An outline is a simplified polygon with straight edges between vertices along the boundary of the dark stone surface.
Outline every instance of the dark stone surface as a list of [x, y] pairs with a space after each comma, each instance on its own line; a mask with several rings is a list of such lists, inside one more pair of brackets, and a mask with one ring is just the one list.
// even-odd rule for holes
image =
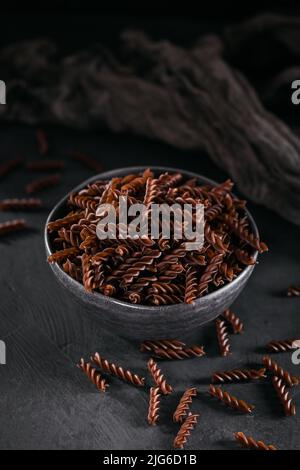
[[[146, 357], [138, 352], [138, 344], [117, 336], [114, 331], [106, 331], [88, 318], [88, 314], [57, 281], [46, 263], [43, 236], [43, 228], [47, 215], [56, 202], [70, 189], [93, 174], [79, 164], [69, 161], [61, 185], [41, 192], [46, 208], [36, 213], [0, 213], [0, 221], [24, 215], [32, 229], [28, 231], [0, 239], [1, 268], [0, 273], [0, 338], [7, 343], [7, 366], [0, 365], [0, 403], [1, 427], [0, 448], [37, 449], [45, 448], [118, 449], [169, 449], [178, 428], [171, 422], [171, 415], [182, 392], [187, 386], [196, 385], [200, 394], [193, 404], [193, 411], [201, 413], [199, 424], [191, 436], [187, 449], [236, 449], [233, 432], [241, 431], [284, 449], [300, 449], [299, 417], [285, 418], [270, 383], [230, 385], [225, 388], [257, 406], [252, 416], [239, 415], [207, 397], [207, 389], [213, 371], [260, 364], [266, 343], [270, 340], [300, 336], [300, 299], [285, 298], [286, 287], [300, 282], [299, 229], [266, 210], [251, 204], [250, 209], [256, 220], [264, 241], [269, 244], [270, 252], [262, 256], [247, 286], [233, 307], [245, 323], [245, 334], [231, 337], [233, 355], [227, 358], [219, 358], [214, 325], [209, 324], [198, 330], [199, 343], [204, 344], [208, 357], [179, 362], [160, 362], [163, 371], [175, 390], [175, 394], [162, 399], [161, 424], [153, 428], [148, 426], [146, 420], [148, 398], [146, 390], [138, 389], [112, 378], [107, 394], [99, 394], [74, 364], [82, 357], [88, 358], [89, 354], [97, 350], [109, 359], [131, 368], [138, 373], [146, 373]], [[167, 165], [197, 172], [218, 181], [227, 178], [208, 159], [206, 155], [175, 150], [167, 146], [140, 139], [94, 133], [76, 133], [61, 129], [49, 129], [51, 156], [57, 158], [65, 155], [69, 149], [77, 148], [99, 158], [107, 170], [128, 165]], [[2, 126], [0, 132], [0, 153], [3, 160], [20, 152], [27, 159], [40, 158], [35, 149], [34, 128]], [[0, 182], [0, 198], [24, 195], [24, 185], [35, 176], [24, 170], [19, 170]], [[282, 365], [295, 374], [300, 376], [300, 366], [292, 365], [290, 353], [274, 356]], [[290, 391], [299, 407], [299, 387]]]

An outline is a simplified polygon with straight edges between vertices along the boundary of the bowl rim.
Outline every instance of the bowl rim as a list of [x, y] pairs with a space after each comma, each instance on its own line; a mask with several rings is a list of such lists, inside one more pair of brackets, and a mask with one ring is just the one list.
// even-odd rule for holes
[[[232, 281], [210, 293], [202, 297], [197, 298], [192, 305], [183, 303], [177, 304], [154, 306], [139, 304], [134, 304], [115, 298], [106, 296], [98, 292], [87, 292], [82, 284], [74, 279], [65, 272], [57, 262], [49, 265], [55, 273], [63, 276], [66, 280], [83, 294], [83, 296], [90, 296], [90, 299], [97, 300], [102, 303], [104, 302], [134, 310], [149, 310], [154, 312], [159, 310], [168, 311], [177, 306], [195, 308], [203, 302], [213, 301], [228, 290], [232, 289], [245, 279], [249, 277], [255, 266], [255, 265], [246, 266], [240, 274]], [[155, 172], [178, 172], [189, 178], [195, 178], [202, 183], [216, 186], [220, 183], [199, 174], [186, 170], [170, 167], [141, 165], [143, 166], [131, 166], [114, 169], [99, 173], [85, 180], [72, 189], [64, 196], [57, 203], [50, 212], [46, 220], [44, 230], [44, 239], [47, 257], [53, 253], [47, 228], [48, 224], [52, 219], [56, 212], [60, 210], [66, 203], [69, 194], [76, 192], [82, 189], [88, 184], [100, 179], [106, 179], [131, 173], [140, 172], [149, 168]], [[259, 231], [253, 217], [248, 208], [245, 208], [245, 212], [249, 221], [253, 233], [259, 237]], [[252, 256], [256, 262], [258, 255], [258, 250], [255, 250]]]

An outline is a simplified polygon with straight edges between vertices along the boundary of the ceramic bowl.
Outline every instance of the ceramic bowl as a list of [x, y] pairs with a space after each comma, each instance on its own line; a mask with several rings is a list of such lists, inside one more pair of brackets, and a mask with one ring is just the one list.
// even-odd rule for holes
[[[49, 265], [56, 277], [66, 289], [66, 295], [71, 295], [80, 300], [85, 307], [82, 311], [93, 317], [102, 327], [114, 332], [119, 335], [133, 339], [140, 340], [147, 338], [155, 339], [164, 338], [187, 338], [191, 336], [203, 325], [219, 316], [225, 309], [229, 308], [245, 287], [253, 271], [255, 265], [248, 266], [231, 282], [195, 301], [194, 305], [180, 304], [165, 306], [146, 306], [132, 304], [97, 293], [86, 292], [82, 284], [68, 276], [57, 263]], [[54, 252], [49, 234], [46, 228], [48, 223], [65, 215], [68, 210], [66, 206], [68, 194], [58, 202], [49, 215], [45, 227], [45, 242], [47, 257]], [[100, 179], [106, 179], [142, 171], [147, 167], [128, 167], [98, 174], [81, 183], [71, 192], [77, 192], [88, 184]], [[217, 185], [217, 183], [200, 175], [179, 169], [163, 167], [151, 167], [155, 173], [166, 172], [181, 172], [186, 179], [195, 178], [201, 184]], [[246, 211], [253, 234], [258, 235], [258, 229], [250, 213]], [[256, 259], [258, 253], [256, 251], [253, 256]]]

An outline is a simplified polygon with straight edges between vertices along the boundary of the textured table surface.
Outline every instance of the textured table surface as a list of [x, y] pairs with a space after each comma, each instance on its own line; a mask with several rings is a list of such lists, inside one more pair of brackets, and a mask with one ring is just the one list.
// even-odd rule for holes
[[[237, 449], [232, 434], [238, 430], [284, 449], [300, 449], [300, 434], [299, 417], [285, 418], [272, 386], [269, 382], [257, 384], [234, 384], [226, 387], [231, 392], [257, 406], [252, 416], [247, 416], [236, 413], [209, 398], [207, 393], [211, 372], [250, 365], [258, 366], [265, 351], [264, 346], [269, 340], [300, 337], [300, 299], [284, 297], [286, 289], [290, 284], [300, 283], [299, 229], [260, 207], [250, 205], [264, 239], [270, 247], [270, 252], [262, 256], [246, 289], [232, 307], [245, 323], [245, 334], [230, 337], [233, 354], [227, 358], [219, 358], [214, 325], [210, 323], [199, 332], [199, 343], [204, 344], [208, 357], [179, 362], [161, 362], [162, 369], [175, 390], [174, 394], [162, 400], [161, 423], [155, 427], [149, 427], [146, 422], [148, 393], [114, 379], [110, 379], [110, 387], [105, 394], [99, 394], [75, 365], [81, 356], [88, 358], [89, 354], [97, 350], [108, 358], [141, 373], [146, 373], [146, 357], [139, 353], [137, 345], [102, 329], [83, 315], [84, 308], [57, 282], [46, 262], [43, 240], [43, 228], [48, 212], [64, 194], [81, 181], [92, 175], [91, 171], [65, 157], [68, 150], [79, 149], [100, 159], [105, 169], [141, 164], [150, 165], [166, 165], [191, 170], [220, 181], [226, 177], [209, 160], [206, 155], [182, 152], [147, 140], [95, 133], [77, 133], [60, 129], [49, 129], [50, 158], [66, 158], [67, 166], [60, 186], [44, 191], [41, 195], [46, 207], [37, 213], [0, 213], [0, 222], [18, 216], [24, 216], [31, 227], [29, 231], [0, 239], [0, 339], [5, 341], [7, 349], [7, 365], [0, 365], [0, 404], [1, 424], [0, 449], [170, 449], [177, 430], [170, 417], [182, 392], [189, 386], [197, 386], [199, 394], [193, 405], [193, 411], [200, 414], [199, 424], [191, 436], [186, 449]], [[19, 126], [0, 126], [0, 155], [3, 160], [20, 152], [26, 159], [40, 159], [35, 147], [35, 129]], [[24, 170], [19, 170], [0, 181], [0, 198], [24, 195], [24, 185], [35, 176]], [[292, 365], [290, 353], [273, 355], [282, 365], [295, 374], [300, 374], [300, 366]], [[300, 402], [299, 387], [291, 391], [299, 408]]]

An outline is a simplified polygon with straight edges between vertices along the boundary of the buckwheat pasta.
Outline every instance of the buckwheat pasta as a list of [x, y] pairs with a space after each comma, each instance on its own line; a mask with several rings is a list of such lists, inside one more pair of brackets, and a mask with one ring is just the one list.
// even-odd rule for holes
[[91, 197], [83, 195], [75, 195], [71, 194], [69, 198], [70, 204], [72, 204], [83, 209], [87, 209], [92, 212], [96, 211], [97, 204], [98, 206], [97, 200]]
[[235, 272], [234, 268], [227, 263], [225, 262], [223, 262], [220, 266], [220, 274], [214, 278], [214, 282], [215, 284], [217, 280], [220, 283], [215, 285], [222, 285], [224, 282], [224, 280], [231, 282], [232, 282], [235, 276]]
[[56, 185], [60, 182], [61, 176], [60, 174], [55, 174], [35, 180], [28, 184], [25, 189], [28, 194], [30, 194], [38, 192], [46, 188], [51, 187]]
[[[202, 297], [231, 282], [249, 265], [254, 264], [255, 251], [264, 252], [268, 248], [251, 231], [245, 211], [245, 203], [231, 195], [233, 183], [229, 180], [214, 187], [210, 184], [198, 185], [196, 179], [187, 180], [179, 173], [167, 173], [155, 174], [148, 169], [138, 174], [130, 174], [109, 180], [101, 179], [89, 184], [77, 193], [69, 195], [66, 212], [61, 218], [48, 224], [48, 229], [51, 234], [53, 253], [49, 258], [52, 263], [54, 258], [68, 274], [83, 284], [89, 292], [98, 292], [104, 295], [114, 297], [128, 303], [157, 306], [178, 304], [184, 302], [192, 305]], [[153, 214], [152, 204], [163, 203], [169, 205], [176, 204], [175, 215], [185, 204], [189, 204], [194, 210], [198, 203], [204, 206], [204, 245], [200, 248], [188, 249], [188, 239], [175, 237], [175, 230], [186, 228], [187, 221], [180, 224], [176, 218], [170, 217], [170, 236], [165, 237], [163, 233], [165, 227], [160, 219], [157, 236], [152, 238], [150, 222], [148, 225], [148, 232], [134, 238], [122, 236], [126, 227], [120, 218], [120, 196], [127, 197], [127, 209], [134, 204], [144, 204], [148, 222], [152, 220]], [[109, 229], [115, 236], [102, 239], [98, 236], [102, 218], [96, 211], [101, 204], [111, 204], [116, 213], [116, 224]], [[58, 175], [52, 175], [47, 178], [33, 182], [27, 188], [27, 192], [34, 192], [49, 185], [56, 184]], [[66, 257], [54, 256], [56, 251], [64, 250], [69, 248], [78, 249]], [[84, 258], [85, 269], [81, 277], [75, 257]], [[83, 162], [90, 162], [85, 155], [74, 152], [73, 157]], [[194, 228], [197, 221], [195, 212], [188, 219]]]
[[66, 248], [62, 250], [56, 252], [50, 256], [48, 258], [49, 263], [53, 263], [61, 261], [63, 261], [67, 258], [74, 256], [78, 254], [78, 249], [75, 247], [69, 247], [71, 248]]
[[5, 176], [21, 165], [23, 161], [23, 159], [19, 157], [9, 160], [6, 161], [2, 163], [0, 163], [0, 178], [1, 178]]
[[258, 380], [266, 377], [265, 373], [267, 368], [262, 368], [258, 370], [252, 369], [234, 369], [229, 371], [215, 372], [212, 376], [212, 382], [217, 383], [225, 383], [240, 382], [252, 380]]
[[154, 202], [158, 192], [158, 184], [157, 180], [149, 176], [146, 182], [146, 186], [145, 191], [143, 202], [147, 208], [148, 208], [150, 204]]
[[259, 241], [254, 235], [249, 233], [247, 229], [245, 229], [244, 224], [242, 224], [229, 214], [223, 214], [222, 219], [235, 234], [240, 237], [240, 239], [245, 241], [251, 246], [256, 249], [261, 253], [265, 251], [268, 249], [265, 243]]
[[70, 153], [72, 159], [73, 159], [80, 162], [88, 168], [96, 172], [101, 172], [103, 168], [102, 163], [97, 160], [79, 151], [74, 151]]
[[47, 227], [49, 232], [58, 231], [60, 228], [65, 227], [69, 227], [73, 226], [72, 228], [74, 232], [74, 225], [75, 223], [80, 221], [83, 217], [84, 213], [80, 211], [78, 211], [74, 213], [70, 213], [63, 218], [55, 220], [54, 222], [50, 222]]
[[292, 297], [299, 297], [300, 295], [300, 285], [298, 286], [292, 286], [288, 288], [287, 292], [287, 296]]
[[135, 374], [128, 370], [123, 369], [122, 367], [110, 362], [104, 358], [97, 352], [91, 357], [91, 361], [102, 369], [104, 372], [114, 376], [126, 382], [130, 383], [134, 385], [143, 387], [145, 384], [145, 379], [136, 374]]
[[267, 344], [267, 348], [269, 351], [274, 353], [287, 352], [296, 348], [294, 345], [294, 341], [300, 341], [296, 339], [288, 339], [286, 340], [282, 340], [272, 341]]
[[242, 432], [237, 432], [236, 434], [235, 432], [235, 437], [236, 441], [240, 443], [243, 447], [250, 449], [268, 451], [275, 451], [278, 449], [274, 446], [265, 444], [263, 441], [254, 439], [255, 438], [247, 436]]
[[37, 144], [38, 151], [40, 155], [44, 156], [48, 153], [49, 149], [48, 139], [46, 134], [44, 130], [40, 129], [39, 128], [36, 132], [36, 136]]
[[156, 281], [151, 284], [151, 289], [150, 287], [148, 291], [149, 293], [160, 294], [164, 294], [175, 295], [183, 298], [185, 289], [185, 286], [180, 284], [176, 284], [172, 282], [166, 283], [168, 282], [158, 282]]
[[184, 418], [189, 410], [193, 399], [197, 394], [197, 391], [195, 387], [194, 387], [187, 389], [183, 394], [179, 402], [173, 415], [173, 421], [178, 423], [182, 422]]
[[82, 358], [77, 366], [78, 367], [86, 374], [88, 378], [92, 381], [99, 391], [105, 392], [107, 387], [109, 386], [106, 381], [97, 370], [93, 367], [91, 363], [86, 363], [83, 358]]
[[65, 165], [64, 161], [60, 160], [45, 160], [41, 161], [30, 161], [26, 162], [26, 168], [31, 171], [48, 171], [64, 169]]
[[244, 326], [240, 319], [239, 318], [234, 312], [229, 309], [227, 309], [222, 313], [222, 317], [226, 320], [226, 322], [230, 324], [233, 330], [234, 335], [235, 334], [238, 334], [242, 332], [244, 330]]
[[235, 251], [235, 255], [239, 262], [240, 262], [245, 265], [255, 265], [256, 263], [255, 259], [250, 255], [249, 254], [249, 253], [242, 249], [236, 249]]
[[78, 281], [81, 281], [82, 279], [82, 271], [81, 267], [77, 265], [68, 258], [67, 258], [63, 265], [63, 267], [64, 271], [68, 274], [74, 279]]
[[299, 378], [290, 374], [289, 372], [284, 370], [278, 363], [267, 356], [266, 355], [263, 359], [263, 363], [267, 368], [267, 369], [275, 375], [282, 379], [284, 383], [291, 387], [299, 384]]
[[91, 256], [85, 253], [86, 254], [83, 254], [81, 258], [82, 262], [82, 266], [83, 284], [86, 290], [90, 292], [94, 291], [93, 290], [95, 279], [95, 271], [91, 263]]
[[190, 347], [184, 347], [180, 349], [175, 350], [177, 349], [168, 348], [162, 349], [158, 348], [154, 349], [153, 354], [156, 358], [168, 359], [173, 360], [180, 360], [187, 359], [195, 357], [201, 357], [205, 355], [205, 354], [204, 350], [202, 346], [192, 346]]
[[193, 304], [196, 299], [198, 290], [197, 287], [197, 272], [195, 267], [193, 266], [189, 266], [186, 270], [186, 275], [185, 294], [184, 301], [189, 304]]
[[160, 391], [159, 387], [151, 387], [150, 389], [149, 398], [148, 419], [149, 426], [150, 425], [156, 425], [158, 420], [159, 420], [160, 397]]
[[20, 199], [16, 198], [12, 198], [10, 199], [4, 199], [0, 201], [0, 210], [3, 211], [9, 211], [22, 210], [24, 211], [37, 209], [41, 207], [43, 202], [39, 199], [35, 198], [26, 198], [28, 199], [22, 198]]
[[224, 257], [224, 253], [217, 253], [219, 254], [215, 254], [209, 261], [208, 264], [205, 268], [204, 273], [201, 275], [198, 286], [198, 297], [203, 295], [208, 292], [209, 285], [213, 280], [214, 275], [218, 272], [220, 264], [222, 263]]
[[190, 413], [186, 419], [181, 426], [174, 440], [173, 447], [176, 449], [183, 449], [189, 437], [191, 432], [194, 428], [197, 423], [199, 415]]
[[58, 230], [58, 238], [56, 239], [57, 243], [59, 241], [66, 243], [75, 247], [79, 248], [80, 244], [80, 240], [79, 233], [74, 230], [72, 231], [64, 227], [63, 227]]
[[225, 321], [220, 319], [216, 319], [216, 325], [217, 337], [219, 346], [220, 354], [224, 357], [229, 355], [230, 353], [230, 345], [228, 336], [227, 327]]
[[158, 367], [157, 363], [151, 358], [150, 358], [147, 364], [148, 368], [148, 370], [150, 373], [154, 381], [164, 395], [168, 395], [168, 394], [172, 393], [173, 389], [167, 382], [164, 376], [161, 372], [161, 371]]
[[149, 286], [149, 285], [157, 280], [157, 277], [154, 275], [148, 275], [150, 276], [140, 277], [136, 280], [136, 282], [131, 284], [129, 290], [126, 292], [133, 293], [141, 293], [145, 288]]
[[276, 376], [274, 376], [272, 380], [273, 384], [274, 387], [278, 397], [283, 407], [285, 415], [288, 416], [292, 416], [296, 415], [296, 407], [285, 386], [282, 379]]
[[171, 305], [180, 303], [181, 301], [180, 297], [176, 296], [177, 295], [161, 294], [152, 294], [148, 296], [147, 295], [146, 299], [150, 304], [158, 306], [163, 305]]
[[13, 220], [12, 220], [0, 223], [0, 236], [5, 235], [9, 233], [20, 231], [25, 229], [26, 227], [26, 221], [23, 219], [15, 219]]
[[185, 345], [185, 343], [181, 341], [177, 340], [167, 339], [163, 339], [159, 340], [148, 340], [143, 342], [140, 347], [140, 351], [143, 352], [147, 351], [150, 352], [154, 351], [157, 349], [163, 349], [167, 350], [171, 349], [175, 350], [182, 349]]
[[211, 396], [216, 398], [220, 401], [225, 403], [225, 405], [229, 406], [229, 407], [241, 412], [246, 413], [250, 413], [254, 410], [254, 406], [250, 404], [249, 404], [243, 400], [237, 398], [226, 391], [222, 390], [220, 387], [216, 387], [212, 385], [210, 385], [210, 387], [209, 392]]
[[141, 344], [140, 351], [143, 352], [149, 352], [157, 358], [174, 360], [178, 360], [187, 359], [195, 357], [201, 357], [205, 355], [205, 352], [203, 346], [193, 345], [195, 346], [188, 347], [181, 341], [175, 340], [164, 339], [160, 340], [145, 341]]

